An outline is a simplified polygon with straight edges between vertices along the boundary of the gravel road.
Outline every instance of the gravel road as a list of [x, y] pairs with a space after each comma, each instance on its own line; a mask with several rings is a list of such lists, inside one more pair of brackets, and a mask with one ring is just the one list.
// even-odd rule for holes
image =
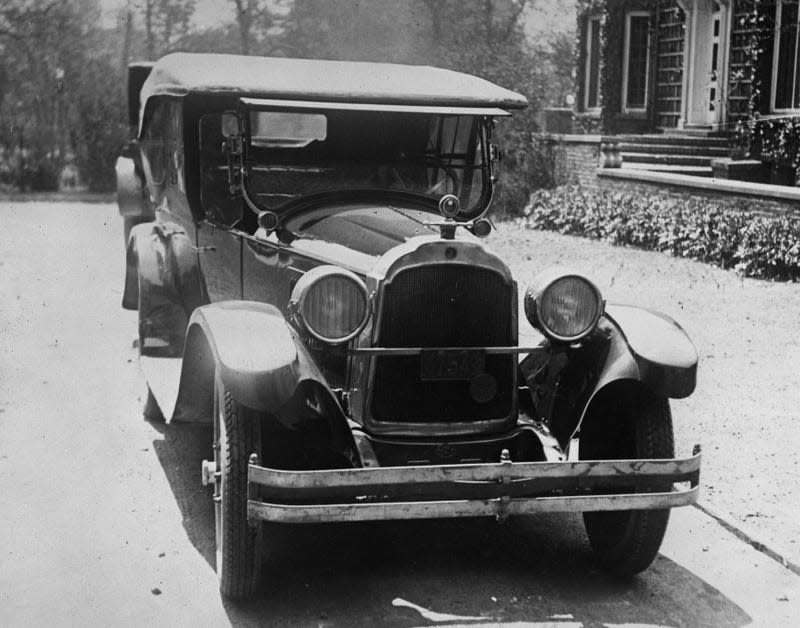
[[[295, 626], [530, 625], [534, 626], [633, 625], [707, 626], [788, 625], [800, 615], [800, 578], [733, 537], [693, 507], [675, 510], [661, 556], [648, 572], [628, 583], [616, 582], [596, 570], [578, 518], [566, 516], [524, 518], [499, 526], [489, 520], [272, 528], [280, 549], [271, 564], [264, 593], [251, 604], [235, 606], [221, 602], [214, 573], [213, 516], [208, 490], [200, 485], [200, 460], [209, 455], [210, 431], [201, 427], [150, 424], [141, 417], [144, 386], [136, 366], [135, 314], [119, 309], [123, 271], [121, 223], [112, 204], [0, 203], [3, 228], [0, 237], [0, 475], [0, 626], [282, 625]], [[707, 495], [743, 516], [754, 511], [783, 540], [796, 537], [794, 481], [797, 472], [791, 420], [797, 418], [797, 374], [793, 367], [799, 287], [747, 282], [695, 263], [504, 226], [491, 242], [514, 266], [520, 280], [543, 261], [570, 261], [592, 272], [611, 299], [634, 301], [665, 311], [682, 321], [704, 355], [698, 396], [676, 405], [679, 447], [688, 451], [696, 440], [705, 444]]]
[[689, 399], [672, 402], [677, 446], [686, 455], [695, 443], [703, 444], [702, 498], [733, 517], [800, 564], [800, 412], [800, 284], [773, 283], [741, 278], [734, 273], [689, 260], [547, 232], [530, 231], [511, 223], [502, 224], [491, 242], [495, 251], [510, 264], [519, 283], [525, 283], [544, 263], [566, 264], [593, 277], [608, 301], [631, 304], [658, 310], [674, 318], [692, 338], [700, 355], [697, 391]]

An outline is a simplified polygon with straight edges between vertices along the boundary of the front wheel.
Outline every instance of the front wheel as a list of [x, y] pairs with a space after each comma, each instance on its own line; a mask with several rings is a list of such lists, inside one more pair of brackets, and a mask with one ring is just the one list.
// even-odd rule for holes
[[[581, 459], [623, 459], [627, 458], [654, 459], [674, 457], [672, 419], [668, 400], [640, 389], [633, 394], [603, 399], [586, 418], [586, 436], [582, 435], [580, 443]], [[614, 574], [625, 577], [644, 571], [653, 561], [657, 555], [668, 524], [669, 509], [598, 512], [585, 512], [583, 516], [588, 538], [600, 565]], [[661, 481], [647, 488], [651, 491], [666, 492], [671, 490], [671, 483]]]
[[249, 525], [247, 518], [247, 471], [249, 458], [254, 452], [261, 457], [260, 415], [242, 405], [235, 399], [217, 376], [215, 384], [214, 455], [216, 470], [214, 485], [214, 498], [216, 545], [216, 568], [223, 596], [233, 599], [242, 599], [252, 596], [258, 589], [261, 574], [262, 528], [261, 524]]

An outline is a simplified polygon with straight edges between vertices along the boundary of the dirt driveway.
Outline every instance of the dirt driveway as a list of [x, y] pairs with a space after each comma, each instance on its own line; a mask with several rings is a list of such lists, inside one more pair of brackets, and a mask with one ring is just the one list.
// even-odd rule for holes
[[[596, 568], [578, 517], [562, 516], [522, 518], [500, 527], [491, 521], [420, 522], [409, 525], [313, 526], [286, 537], [261, 596], [251, 604], [235, 606], [220, 600], [214, 568], [213, 514], [208, 489], [199, 483], [200, 460], [210, 454], [210, 433], [203, 426], [150, 424], [141, 418], [143, 384], [136, 366], [135, 314], [119, 309], [123, 271], [121, 223], [113, 205], [0, 204], [0, 348], [0, 476], [0, 626], [284, 625], [288, 626], [457, 625], [650, 625], [703, 626], [788, 625], [800, 615], [800, 578], [728, 534], [695, 508], [674, 510], [661, 555], [646, 573], [629, 583], [614, 582]], [[492, 244], [514, 264], [520, 283], [543, 263], [571, 261], [593, 274], [611, 298], [642, 303], [667, 311], [683, 322], [704, 354], [698, 396], [676, 405], [678, 443], [685, 454], [697, 440], [706, 446], [706, 493], [733, 511], [768, 513], [759, 519], [783, 541], [797, 537], [796, 505], [779, 510], [777, 499], [796, 498], [793, 432], [779, 424], [797, 416], [789, 391], [797, 391], [797, 375], [784, 374], [796, 345], [790, 311], [798, 312], [798, 287], [738, 281], [734, 276], [663, 256], [618, 249], [576, 239], [526, 232], [502, 225]], [[728, 327], [727, 308], [736, 308], [741, 320], [770, 320], [762, 325]]]
[[771, 544], [782, 547], [800, 565], [800, 343], [800, 284], [781, 284], [741, 278], [735, 274], [689, 260], [562, 235], [525, 229], [514, 223], [502, 223], [489, 244], [511, 267], [518, 282], [524, 285], [543, 265], [560, 264], [582, 271], [595, 280], [608, 301], [636, 305], [661, 311], [678, 321], [693, 340], [700, 356], [697, 391], [689, 399], [673, 402], [677, 448], [686, 455], [695, 443], [702, 443], [704, 453], [702, 482], [703, 499], [734, 517]]

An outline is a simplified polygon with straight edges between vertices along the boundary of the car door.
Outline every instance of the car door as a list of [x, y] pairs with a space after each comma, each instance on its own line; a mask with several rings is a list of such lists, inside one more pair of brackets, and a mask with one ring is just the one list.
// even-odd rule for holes
[[242, 252], [242, 235], [239, 231], [224, 224], [207, 219], [199, 224], [197, 230], [198, 252], [200, 267], [204, 277], [209, 298], [213, 302], [228, 300], [242, 300], [241, 262]]
[[204, 277], [209, 298], [213, 302], [228, 300], [242, 299], [241, 264], [242, 232], [240, 226], [243, 213], [242, 201], [229, 193], [228, 170], [226, 157], [222, 150], [223, 140], [223, 113], [209, 113], [200, 118], [200, 147], [201, 185], [200, 194], [204, 217], [197, 225], [197, 248], [200, 267]]

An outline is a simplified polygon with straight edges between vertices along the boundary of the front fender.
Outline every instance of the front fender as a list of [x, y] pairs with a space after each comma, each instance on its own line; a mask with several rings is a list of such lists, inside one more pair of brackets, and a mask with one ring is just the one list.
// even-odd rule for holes
[[175, 413], [176, 418], [212, 417], [213, 379], [215, 370], [232, 395], [244, 405], [257, 411], [276, 415], [288, 403], [303, 382], [310, 381], [320, 384], [329, 391], [325, 379], [301, 341], [277, 308], [264, 303], [243, 301], [228, 301], [203, 306], [195, 310], [190, 320], [185, 344], [179, 390]]
[[194, 311], [189, 323], [173, 420], [211, 422], [214, 410], [213, 392], [215, 373], [235, 399], [262, 415], [262, 430], [271, 434], [273, 447], [266, 455], [268, 464], [280, 468], [337, 468], [363, 465], [361, 455], [349, 426], [346, 414], [301, 340], [276, 307], [259, 302], [229, 301], [203, 306]]
[[697, 354], [693, 344], [683, 330], [670, 318], [641, 308], [609, 305], [595, 332], [577, 348], [546, 346], [538, 353], [531, 354], [520, 366], [533, 393], [538, 413], [549, 422], [552, 432], [563, 448], [576, 435], [592, 401], [602, 390], [615, 382], [635, 381], [662, 397], [683, 398], [693, 393], [696, 381]]
[[673, 398], [685, 398], [692, 394], [696, 385], [696, 374], [698, 359], [696, 348], [683, 329], [672, 319], [662, 314], [641, 308], [618, 305], [609, 305], [606, 311], [607, 316], [624, 338], [636, 362], [639, 372], [639, 379], [658, 395]]

